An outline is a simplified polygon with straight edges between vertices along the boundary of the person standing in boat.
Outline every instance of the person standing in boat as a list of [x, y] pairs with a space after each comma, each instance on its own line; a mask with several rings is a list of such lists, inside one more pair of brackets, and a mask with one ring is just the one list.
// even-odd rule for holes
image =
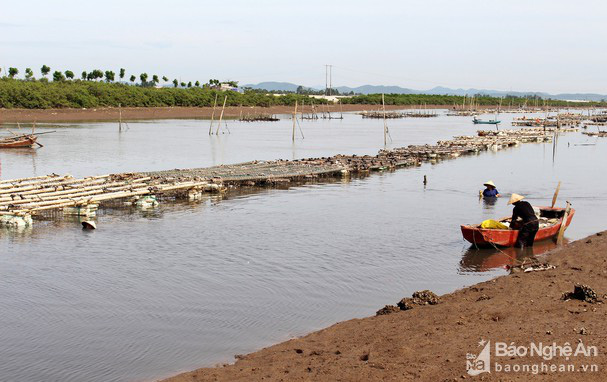
[[[508, 203], [514, 206], [510, 227], [513, 229], [518, 229], [519, 231], [518, 237], [515, 246], [520, 248], [527, 247], [532, 247], [534, 243], [535, 237], [539, 229], [539, 222], [534, 210], [530, 203], [523, 201], [524, 196], [514, 193], [513, 193]], [[518, 221], [519, 217], [522, 221]]]
[[500, 195], [494, 183], [491, 180], [483, 184], [487, 188], [482, 192], [482, 196], [487, 198], [494, 197], [499, 197]]

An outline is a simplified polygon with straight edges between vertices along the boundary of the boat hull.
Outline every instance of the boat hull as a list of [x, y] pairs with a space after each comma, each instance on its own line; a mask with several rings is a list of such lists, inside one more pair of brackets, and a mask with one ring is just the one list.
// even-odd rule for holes
[[[483, 229], [478, 226], [466, 225], [462, 225], [461, 229], [464, 239], [477, 246], [492, 246], [511, 247], [515, 245], [519, 234], [519, 230], [501, 229]], [[540, 241], [556, 237], [564, 220], [561, 217], [556, 224], [539, 229], [535, 237], [534, 243]], [[571, 209], [565, 223], [565, 229], [569, 226], [575, 213], [575, 209]], [[564, 211], [564, 209], [560, 208], [540, 207], [544, 211]]]
[[496, 125], [500, 123], [502, 121], [489, 121], [473, 120], [473, 123], [476, 124], [485, 124]]
[[27, 138], [15, 140], [0, 140], [0, 149], [11, 148], [31, 148], [36, 142], [36, 137], [29, 137]]

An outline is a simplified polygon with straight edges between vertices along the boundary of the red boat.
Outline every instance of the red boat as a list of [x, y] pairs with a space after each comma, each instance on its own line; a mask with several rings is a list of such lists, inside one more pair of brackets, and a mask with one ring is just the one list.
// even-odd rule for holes
[[31, 148], [36, 142], [37, 136], [32, 134], [30, 135], [25, 135], [13, 137], [3, 138], [0, 139], [0, 148]]
[[[514, 229], [484, 229], [477, 225], [462, 225], [461, 230], [464, 238], [471, 243], [479, 247], [494, 246], [511, 247], [515, 245], [519, 231]], [[540, 228], [537, 233], [535, 238], [535, 242], [556, 237], [563, 223], [563, 217], [565, 213], [565, 208], [539, 207], [540, 211]], [[576, 211], [571, 207], [565, 225], [565, 229], [569, 226]], [[499, 222], [508, 222], [511, 218], [504, 218]]]

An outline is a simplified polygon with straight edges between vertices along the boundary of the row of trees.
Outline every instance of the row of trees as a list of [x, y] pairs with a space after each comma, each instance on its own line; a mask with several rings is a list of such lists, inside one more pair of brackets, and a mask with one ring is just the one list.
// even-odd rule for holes
[[[558, 106], [604, 106], [606, 102], [590, 102], [578, 103], [561, 100], [547, 99], [543, 99], [538, 96], [527, 97], [507, 96], [502, 98], [479, 94], [474, 96], [474, 103], [479, 105], [492, 106], [496, 106], [501, 104], [503, 108], [511, 106], [517, 107], [525, 105], [529, 106], [533, 106], [532, 100], [538, 100], [537, 105]], [[385, 94], [385, 105], [450, 105], [454, 107], [461, 107], [465, 96], [445, 95], [419, 94]], [[358, 95], [351, 97], [340, 99], [343, 104], [361, 104], [380, 105], [382, 102], [382, 94], [369, 94], [367, 95]], [[467, 97], [468, 103], [470, 98]]]
[[[83, 71], [78, 79], [72, 70], [67, 70], [63, 72], [55, 70], [52, 74], [52, 80], [56, 82], [60, 82], [68, 80], [97, 81], [103, 80], [108, 83], [116, 82], [116, 72], [109, 70], [104, 71], [97, 69], [89, 71]], [[128, 79], [131, 84], [135, 85], [137, 80], [141, 80], [138, 85], [146, 87], [155, 86], [159, 84], [161, 79], [165, 84], [171, 80], [166, 76], [159, 77], [156, 73], [150, 77], [147, 73], [142, 73], [137, 76], [133, 74]], [[220, 86], [221, 82], [216, 79], [210, 79], [207, 83], [203, 84], [199, 81], [191, 82], [185, 82], [174, 79], [171, 82], [175, 88], [180, 87], [207, 87], [211, 88]], [[46, 65], [42, 65], [40, 72], [42, 76], [41, 81], [48, 81], [47, 77], [51, 71], [50, 67]], [[18, 68], [12, 67], [8, 68], [7, 77], [14, 80], [20, 72]], [[24, 74], [24, 79], [28, 81], [35, 81], [34, 73], [31, 68], [26, 68]], [[121, 68], [118, 73], [119, 82], [126, 82], [126, 69]], [[238, 87], [238, 82], [234, 81], [228, 81], [227, 84], [232, 87]]]
[[[26, 81], [6, 77], [0, 79], [0, 108], [24, 108], [29, 109], [74, 108], [116, 107], [120, 105], [127, 107], [206, 106], [212, 106], [217, 95], [222, 102], [224, 96], [228, 96], [226, 106], [256, 106], [267, 107], [275, 105], [294, 105], [296, 101], [309, 103], [307, 96], [292, 94], [279, 97], [249, 90], [242, 93], [230, 91], [222, 91], [209, 87], [183, 86], [186, 88], [132, 86], [128, 84], [117, 82], [75, 80], [71, 81]], [[319, 99], [316, 103], [323, 103]]]

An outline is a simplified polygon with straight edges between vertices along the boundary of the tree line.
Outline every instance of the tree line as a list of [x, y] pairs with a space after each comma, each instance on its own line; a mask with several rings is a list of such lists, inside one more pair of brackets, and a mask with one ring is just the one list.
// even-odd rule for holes
[[[277, 105], [293, 106], [296, 102], [309, 104], [309, 96], [293, 94], [279, 96], [247, 90], [242, 93], [234, 91], [222, 91], [216, 88], [203, 86], [175, 87], [134, 86], [119, 82], [84, 80], [80, 79], [51, 81], [29, 81], [6, 77], [0, 79], [0, 108], [17, 108], [34, 109], [67, 108], [124, 107], [169, 107], [173, 106], [192, 107], [213, 106], [216, 98], [219, 105], [223, 104], [224, 96], [227, 96], [226, 106], [254, 106], [267, 107]], [[316, 104], [325, 102], [320, 100], [315, 100]]]
[[[126, 69], [122, 68], [117, 73], [111, 70], [106, 70], [94, 69], [90, 71], [83, 71], [78, 77], [73, 71], [69, 70], [62, 71], [56, 70], [50, 76], [54, 82], [58, 82], [74, 80], [89, 81], [104, 81], [107, 83], [112, 83], [118, 80], [122, 82], [145, 87], [157, 86], [161, 80], [167, 85], [170, 81], [174, 88], [180, 87], [184, 88], [199, 87], [219, 87], [222, 83], [216, 79], [211, 79], [204, 84], [197, 80], [185, 82], [177, 79], [170, 80], [167, 76], [161, 76], [154, 74], [150, 76], [145, 72], [138, 75], [133, 74], [127, 77]], [[42, 77], [38, 80], [44, 82], [48, 82], [51, 71], [51, 67], [43, 65], [39, 70]], [[17, 79], [20, 72], [18, 68], [13, 67], [9, 67], [7, 73], [2, 73], [2, 69], [0, 69], [0, 75], [3, 74], [10, 79]], [[23, 79], [27, 81], [36, 81], [34, 71], [29, 67], [24, 70]], [[226, 81], [225, 83], [232, 87], [238, 87], [238, 81]], [[137, 80], [141, 81], [138, 84]]]
[[[502, 108], [529, 106], [527, 107], [540, 106], [558, 106], [562, 107], [571, 106], [605, 106], [607, 104], [604, 100], [600, 102], [575, 102], [551, 99], [543, 99], [537, 95], [526, 97], [513, 96], [497, 97], [480, 94], [475, 94], [473, 100], [474, 105], [491, 106], [496, 106], [501, 105]], [[465, 104], [468, 108], [472, 97], [468, 96], [420, 94], [385, 94], [384, 96], [386, 105], [407, 105], [411, 106], [420, 105], [448, 105], [456, 108], [460, 108]], [[346, 98], [341, 98], [340, 101], [345, 104], [357, 104], [382, 105], [382, 94], [369, 94], [367, 95], [358, 95]]]

